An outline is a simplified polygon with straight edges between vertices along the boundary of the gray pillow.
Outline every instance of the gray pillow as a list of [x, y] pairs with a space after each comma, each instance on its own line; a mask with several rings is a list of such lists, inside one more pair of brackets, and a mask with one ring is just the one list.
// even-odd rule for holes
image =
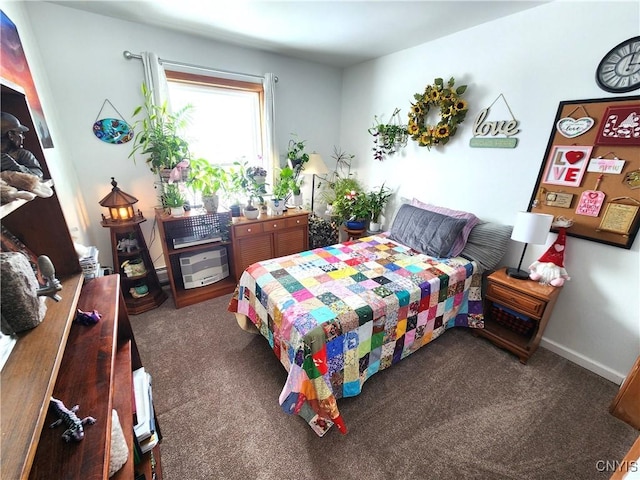
[[468, 220], [455, 218], [405, 204], [398, 210], [390, 231], [390, 238], [402, 244], [427, 255], [441, 258], [446, 257], [458, 235]]
[[500, 224], [489, 222], [480, 222], [471, 230], [466, 244], [460, 255], [465, 258], [476, 261], [479, 265], [482, 271], [495, 269], [504, 255], [509, 244], [513, 226]]

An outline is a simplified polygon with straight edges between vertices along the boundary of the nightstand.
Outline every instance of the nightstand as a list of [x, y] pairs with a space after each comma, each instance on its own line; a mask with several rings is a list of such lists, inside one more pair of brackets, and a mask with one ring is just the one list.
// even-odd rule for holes
[[488, 339], [498, 346], [506, 349], [518, 356], [521, 363], [525, 364], [538, 347], [540, 341], [560, 292], [561, 288], [543, 285], [531, 280], [519, 280], [508, 276], [505, 268], [488, 275], [484, 297], [484, 305], [485, 325], [484, 329], [475, 329], [474, 333]]

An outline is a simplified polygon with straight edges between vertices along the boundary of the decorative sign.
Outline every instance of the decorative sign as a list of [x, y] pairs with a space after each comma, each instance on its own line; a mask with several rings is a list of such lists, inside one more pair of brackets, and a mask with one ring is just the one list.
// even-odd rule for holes
[[638, 169], [627, 173], [624, 178], [623, 183], [627, 186], [632, 189], [640, 188], [640, 169]]
[[589, 146], [554, 146], [547, 160], [547, 164], [543, 179], [544, 183], [560, 185], [571, 187], [579, 187], [580, 185], [593, 147]]
[[[574, 138], [583, 134], [592, 128], [595, 123], [594, 119], [589, 116], [584, 106], [580, 105], [570, 112], [567, 117], [560, 119], [556, 124], [556, 128], [560, 134], [568, 138]], [[571, 115], [580, 108], [584, 111], [585, 116], [581, 118], [577, 119], [572, 118]]]
[[545, 203], [547, 206], [551, 206], [563, 208], [570, 208], [573, 198], [573, 194], [558, 192], [547, 192], [545, 196]]
[[637, 205], [631, 205], [619, 203], [609, 203], [607, 206], [598, 230], [608, 231], [625, 235], [629, 235], [631, 229], [635, 218], [640, 207]]
[[636, 145], [640, 145], [640, 104], [621, 107], [607, 107], [601, 127], [596, 140], [596, 145], [622, 145], [627, 146]]
[[595, 189], [593, 190], [585, 190], [581, 195], [576, 209], [576, 213], [582, 215], [597, 217], [604, 202], [605, 195], [604, 192], [598, 190], [601, 180], [602, 182], [603, 174], [600, 174], [596, 182]]
[[[517, 138], [510, 138], [520, 132], [519, 123], [513, 115], [505, 99], [503, 94], [500, 94], [490, 106], [480, 111], [474, 123], [473, 132], [474, 137], [470, 141], [470, 147], [499, 148], [515, 148], [517, 144]], [[491, 121], [486, 120], [489, 114], [490, 109], [501, 96], [513, 120]], [[489, 135], [495, 137], [498, 135], [504, 135], [504, 138], [483, 138]]]
[[612, 174], [620, 174], [622, 171], [626, 160], [621, 160], [616, 157], [613, 159], [607, 159], [600, 157], [592, 158], [589, 163], [587, 168], [587, 172], [603, 173]]
[[[106, 143], [117, 144], [125, 143], [129, 141], [133, 138], [134, 134], [133, 128], [124, 120], [122, 116], [109, 100], [105, 99], [94, 123], [92, 129], [95, 136], [102, 141]], [[120, 117], [121, 118], [99, 118], [107, 102]]]

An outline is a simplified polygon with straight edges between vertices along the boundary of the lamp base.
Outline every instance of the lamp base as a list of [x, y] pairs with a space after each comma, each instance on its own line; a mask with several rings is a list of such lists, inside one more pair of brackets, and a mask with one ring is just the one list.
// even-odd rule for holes
[[516, 279], [525, 280], [529, 279], [529, 272], [515, 268], [507, 268], [506, 272], [508, 276], [509, 276]]

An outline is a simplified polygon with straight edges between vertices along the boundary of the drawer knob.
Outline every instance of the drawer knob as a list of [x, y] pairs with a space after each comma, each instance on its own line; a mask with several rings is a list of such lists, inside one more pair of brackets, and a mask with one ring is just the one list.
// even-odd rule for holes
[[277, 224], [274, 224], [273, 227], [276, 228], [277, 226]]
[[300, 222], [300, 220], [296, 220], [296, 223], [299, 224]]
[[247, 232], [251, 232], [251, 228], [249, 228], [248, 227]]

